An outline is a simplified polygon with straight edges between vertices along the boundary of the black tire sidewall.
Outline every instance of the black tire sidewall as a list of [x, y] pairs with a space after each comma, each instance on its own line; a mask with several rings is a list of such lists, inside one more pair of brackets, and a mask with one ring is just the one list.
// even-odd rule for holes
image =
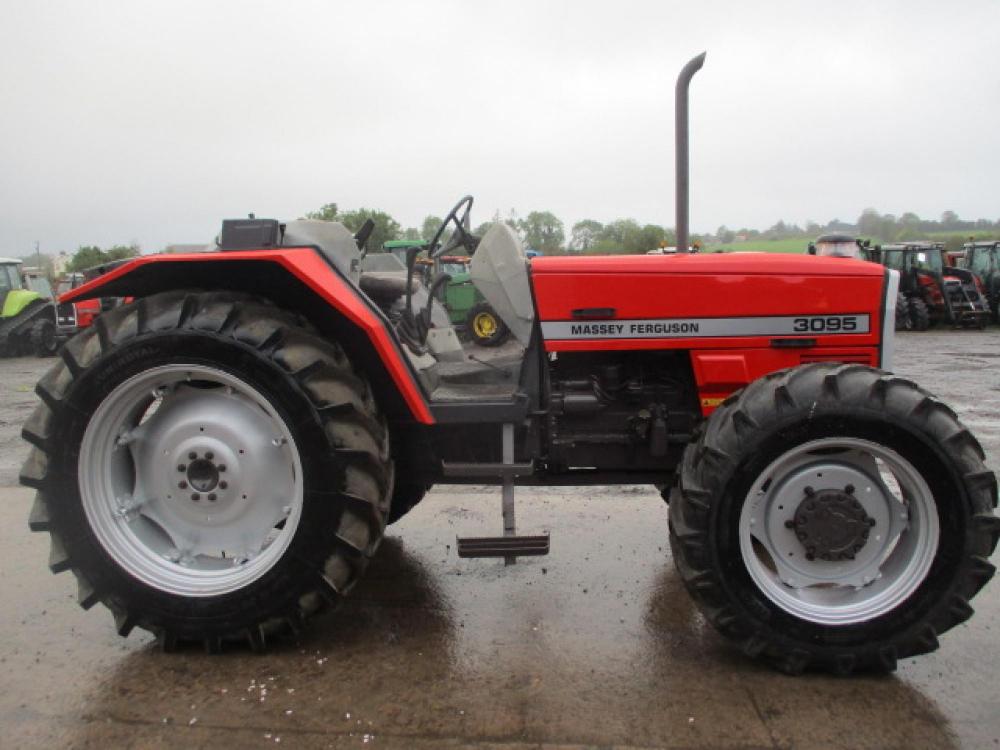
[[[200, 637], [208, 632], [230, 633], [230, 623], [251, 619], [245, 610], [268, 611], [276, 615], [289, 609], [301, 594], [309, 590], [315, 571], [322, 569], [326, 552], [330, 547], [329, 530], [336, 529], [341, 505], [331, 501], [331, 491], [343, 486], [343, 470], [336, 460], [319, 416], [293, 378], [256, 350], [222, 337], [199, 331], [179, 331], [141, 336], [103, 356], [79, 375], [67, 392], [64, 407], [57, 416], [58, 447], [49, 455], [60, 501], [53, 509], [70, 556], [97, 591], [114, 592], [122, 607], [139, 615], [151, 629], [167, 627], [178, 633]], [[262, 394], [286, 423], [301, 459], [304, 487], [302, 513], [293, 536], [281, 558], [256, 580], [233, 592], [212, 597], [182, 597], [155, 589], [130, 575], [107, 553], [91, 530], [82, 505], [78, 483], [78, 461], [80, 445], [91, 415], [111, 390], [129, 378], [158, 365], [179, 363], [210, 366], [235, 375]]]
[[[957, 576], [966, 548], [965, 532], [971, 513], [971, 500], [965, 495], [961, 479], [949, 472], [947, 459], [923, 438], [900, 425], [887, 425], [884, 420], [867, 419], [860, 415], [835, 415], [782, 426], [754, 446], [754, 450], [732, 473], [711, 520], [711, 532], [716, 538], [712, 545], [723, 586], [729, 591], [731, 601], [744, 608], [746, 614], [770, 632], [770, 638], [777, 641], [790, 640], [810, 648], [876, 647], [880, 644], [897, 640], [902, 632], [918, 627], [934, 615], [935, 610], [950, 599], [944, 593], [957, 585]], [[857, 437], [889, 447], [911, 463], [921, 474], [933, 493], [939, 521], [939, 545], [930, 569], [917, 590], [894, 610], [871, 620], [851, 625], [821, 625], [803, 620], [787, 612], [769, 599], [756, 585], [745, 567], [740, 546], [739, 520], [748, 492], [761, 473], [792, 444], [796, 445], [825, 437]], [[962, 488], [963, 497], [954, 497], [955, 487]]]

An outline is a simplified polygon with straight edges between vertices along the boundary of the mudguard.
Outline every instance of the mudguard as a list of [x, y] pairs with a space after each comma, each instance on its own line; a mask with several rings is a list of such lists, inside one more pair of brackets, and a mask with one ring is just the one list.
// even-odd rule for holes
[[14, 289], [7, 293], [3, 300], [2, 313], [0, 313], [0, 317], [5, 318], [12, 318], [20, 314], [34, 301], [41, 299], [39, 293], [31, 290], [23, 289]]
[[372, 386], [385, 410], [392, 416], [409, 418], [424, 425], [434, 423], [428, 404], [415, 376], [388, 327], [388, 323], [380, 311], [311, 247], [283, 247], [272, 249], [144, 256], [136, 258], [61, 296], [60, 302], [71, 302], [98, 297], [141, 297], [165, 291], [183, 289], [218, 289], [244, 292], [269, 298], [280, 306], [298, 312], [323, 331], [333, 335], [366, 372], [384, 372], [385, 378], [371, 378]]

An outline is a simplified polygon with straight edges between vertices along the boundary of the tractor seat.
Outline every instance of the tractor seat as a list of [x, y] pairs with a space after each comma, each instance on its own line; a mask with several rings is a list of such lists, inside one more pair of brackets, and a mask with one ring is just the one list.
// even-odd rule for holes
[[[404, 295], [407, 289], [407, 283], [406, 272], [390, 271], [364, 271], [361, 275], [359, 281], [360, 289], [369, 297], [379, 305], [390, 305]], [[420, 280], [413, 278], [410, 288], [411, 293], [417, 292], [421, 288]]]

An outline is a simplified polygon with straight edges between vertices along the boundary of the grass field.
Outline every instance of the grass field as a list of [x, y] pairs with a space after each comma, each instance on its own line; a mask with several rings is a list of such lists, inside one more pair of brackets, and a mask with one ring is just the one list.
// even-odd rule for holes
[[724, 244], [710, 245], [705, 248], [705, 252], [723, 251], [727, 252], [742, 251], [761, 251], [775, 253], [805, 253], [809, 240], [804, 238], [796, 239], [772, 240], [754, 240]]

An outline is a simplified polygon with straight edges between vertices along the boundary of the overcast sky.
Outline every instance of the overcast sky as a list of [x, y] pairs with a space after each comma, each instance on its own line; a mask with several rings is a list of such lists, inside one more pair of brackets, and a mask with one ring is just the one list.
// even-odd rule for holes
[[328, 202], [388, 210], [405, 228], [447, 210], [464, 192], [476, 195], [476, 223], [499, 211], [551, 210], [566, 222], [627, 217], [673, 226], [673, 83], [682, 64], [704, 49], [709, 55], [692, 88], [692, 228], [706, 232], [722, 224], [763, 228], [777, 221], [855, 219], [865, 207], [937, 217], [948, 208], [965, 218], [1000, 218], [1000, 2], [792, 2], [786, 3], [536, 2], [250, 2], [39, 2], [0, 0], [0, 255], [25, 255], [38, 239], [44, 252], [137, 241], [147, 250], [214, 237], [221, 219], [248, 213], [287, 220]]

